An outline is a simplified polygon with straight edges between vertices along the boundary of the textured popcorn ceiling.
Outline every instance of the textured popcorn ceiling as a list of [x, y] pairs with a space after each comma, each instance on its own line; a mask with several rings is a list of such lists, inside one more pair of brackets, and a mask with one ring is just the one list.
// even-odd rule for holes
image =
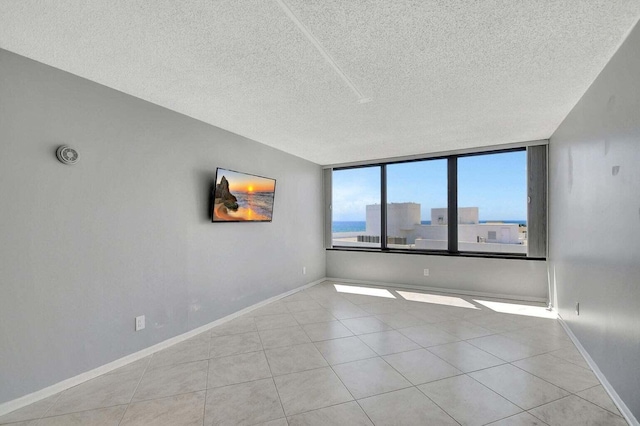
[[[48, 0], [1, 0], [0, 5], [0, 47], [122, 91], [323, 165], [442, 151], [548, 138], [597, 76], [640, 16], [640, 0], [505, 0], [501, 1], [441, 0], [388, 1], [368, 0]], [[362, 98], [372, 98], [368, 103], [357, 102]]]

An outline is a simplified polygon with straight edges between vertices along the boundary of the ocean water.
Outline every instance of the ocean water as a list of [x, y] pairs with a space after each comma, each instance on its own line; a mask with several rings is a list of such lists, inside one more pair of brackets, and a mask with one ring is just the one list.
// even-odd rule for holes
[[[366, 221], [332, 221], [332, 232], [336, 233], [341, 232], [364, 232], [366, 229]], [[521, 224], [526, 225], [526, 220], [498, 220], [482, 221], [481, 219], [480, 223], [495, 222], [501, 222], [511, 224]], [[431, 220], [420, 221], [422, 225], [431, 225]]]
[[332, 224], [332, 232], [356, 232], [365, 231], [366, 227], [366, 221], [333, 221]]
[[251, 193], [234, 191], [233, 194], [237, 199], [239, 206], [250, 209], [261, 215], [271, 218], [272, 214], [274, 198], [274, 192], [255, 192]]

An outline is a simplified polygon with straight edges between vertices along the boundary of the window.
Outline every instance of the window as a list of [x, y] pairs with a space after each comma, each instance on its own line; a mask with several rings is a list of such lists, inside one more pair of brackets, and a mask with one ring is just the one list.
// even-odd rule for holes
[[334, 170], [332, 177], [332, 245], [347, 247], [381, 247], [381, 186], [380, 182], [381, 176], [381, 169], [379, 165], [374, 167], [364, 167], [338, 170]]
[[383, 163], [378, 165], [329, 170], [327, 186], [332, 192], [330, 211], [331, 221], [326, 223], [326, 241], [330, 242], [329, 247], [355, 247], [400, 252], [447, 252], [451, 254], [467, 253], [471, 255], [486, 254], [545, 259], [546, 252], [546, 145], [536, 145], [531, 147], [470, 154], [451, 155], [430, 159]]
[[443, 159], [407, 162], [387, 165], [387, 244], [388, 248], [435, 250], [447, 250], [448, 230], [445, 212], [447, 207], [447, 160]]
[[458, 200], [458, 251], [523, 254], [527, 253], [526, 227], [527, 223], [527, 175], [526, 171], [527, 159], [525, 150], [518, 151], [468, 156], [458, 158], [457, 170], [458, 174], [457, 190]]

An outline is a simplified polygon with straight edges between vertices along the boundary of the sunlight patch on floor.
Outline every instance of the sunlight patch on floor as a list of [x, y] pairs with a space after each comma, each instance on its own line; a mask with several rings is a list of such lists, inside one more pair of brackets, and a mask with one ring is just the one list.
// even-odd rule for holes
[[354, 286], [342, 285], [338, 284], [334, 284], [336, 291], [340, 293], [347, 293], [378, 297], [387, 298], [391, 298], [395, 299], [396, 297], [387, 290], [385, 289]]
[[473, 309], [480, 309], [464, 299], [458, 297], [439, 295], [412, 292], [402, 291], [396, 291], [405, 299], [411, 301], [429, 303], [450, 306]]
[[547, 308], [540, 306], [534, 306], [511, 303], [489, 301], [474, 299], [474, 301], [496, 312], [510, 314], [520, 315], [544, 318], [555, 319], [557, 318], [557, 313], [547, 310]]

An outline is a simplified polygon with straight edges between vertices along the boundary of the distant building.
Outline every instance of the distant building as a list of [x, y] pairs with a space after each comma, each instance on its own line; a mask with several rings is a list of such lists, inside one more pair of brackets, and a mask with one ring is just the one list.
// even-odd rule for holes
[[[458, 224], [479, 224], [479, 207], [458, 207]], [[448, 225], [448, 208], [431, 208], [431, 225]]]
[[[415, 228], [421, 224], [421, 205], [417, 203], [412, 203], [389, 203], [387, 206], [387, 235], [395, 237], [405, 237], [413, 232]], [[366, 232], [370, 235], [380, 235], [381, 212], [380, 212], [380, 204], [366, 205]]]
[[[421, 204], [409, 202], [406, 203], [388, 203], [387, 208], [387, 234], [389, 238], [388, 246], [412, 246], [418, 249], [446, 249], [448, 236], [448, 208], [431, 208], [431, 225], [421, 224]], [[479, 223], [479, 207], [460, 207], [458, 211], [458, 243], [460, 251], [472, 251], [518, 253], [526, 253], [526, 229], [516, 224], [497, 222]], [[380, 204], [366, 205], [366, 236], [378, 239], [361, 239], [360, 241], [379, 242], [381, 217]]]

